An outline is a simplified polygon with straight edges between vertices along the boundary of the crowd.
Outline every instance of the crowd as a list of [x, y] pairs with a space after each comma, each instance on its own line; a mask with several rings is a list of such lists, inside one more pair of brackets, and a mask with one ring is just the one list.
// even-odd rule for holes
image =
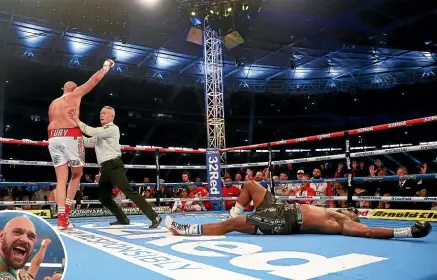
[[[328, 183], [278, 184], [270, 187], [270, 171], [266, 168], [258, 171], [241, 169], [232, 176], [229, 172], [223, 175], [222, 197], [237, 197], [240, 193], [241, 183], [247, 180], [268, 181], [263, 185], [277, 196], [348, 196], [348, 190], [345, 183]], [[372, 196], [402, 196], [417, 197], [436, 196], [435, 180], [425, 180], [379, 181], [369, 180], [369, 182], [353, 184], [353, 196], [367, 197]], [[326, 165], [322, 165], [310, 168], [300, 168], [296, 169], [290, 164], [286, 166], [274, 166], [272, 174], [274, 181], [301, 180], [328, 178], [339, 178], [344, 177], [347, 171], [343, 162], [338, 162], [336, 170], [328, 169]], [[200, 186], [194, 186], [172, 187], [162, 186], [158, 189], [152, 186], [144, 186], [134, 187], [145, 199], [154, 198], [185, 198], [208, 197], [209, 193], [208, 186], [204, 184]], [[55, 201], [55, 186], [33, 186], [27, 187], [0, 188], [0, 199], [4, 201]], [[358, 201], [355, 206], [361, 208], [397, 209], [418, 209], [422, 210], [437, 209], [437, 202], [408, 202]], [[387, 170], [381, 160], [377, 159], [374, 164], [366, 165], [364, 160], [352, 161], [352, 172], [354, 177], [363, 177], [386, 176]], [[208, 201], [188, 201], [182, 200], [174, 202], [156, 202], [151, 204], [158, 206], [169, 206], [173, 212], [204, 211], [213, 210], [212, 204]], [[81, 204], [81, 200], [98, 200], [98, 189], [94, 187], [85, 187], [81, 186], [75, 197], [77, 208], [100, 208], [100, 204]], [[287, 200], [288, 203], [299, 203], [312, 204], [324, 207], [346, 207], [346, 201], [303, 200], [295, 201]], [[399, 166], [396, 171], [396, 175], [419, 174], [430, 173], [426, 163], [410, 171], [405, 166]], [[4, 206], [3, 209], [48, 209], [54, 206], [46, 205], [23, 205], [19, 206]], [[92, 175], [88, 174], [83, 178], [86, 183], [98, 183], [100, 174]], [[115, 186], [113, 190], [114, 198], [119, 201], [129, 199]], [[181, 183], [189, 184], [193, 181], [189, 172], [182, 172]], [[223, 204], [228, 211], [236, 202], [228, 199]], [[137, 207], [132, 203], [123, 203], [121, 207]], [[206, 181], [202, 178], [198, 177], [193, 180], [198, 183]], [[150, 179], [145, 177], [142, 183], [151, 183]], [[252, 210], [253, 206], [249, 205], [247, 210]], [[161, 178], [160, 184], [165, 183]]]

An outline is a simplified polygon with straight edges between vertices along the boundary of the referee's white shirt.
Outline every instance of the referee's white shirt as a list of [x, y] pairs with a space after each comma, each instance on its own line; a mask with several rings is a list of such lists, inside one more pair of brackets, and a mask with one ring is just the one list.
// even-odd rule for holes
[[87, 125], [80, 121], [79, 127], [83, 133], [92, 137], [90, 138], [84, 137], [84, 143], [86, 147], [95, 147], [97, 162], [100, 164], [104, 162], [121, 156], [121, 151], [119, 143], [120, 137], [120, 132], [119, 127], [112, 122], [105, 125], [101, 127], [95, 128], [91, 127]]

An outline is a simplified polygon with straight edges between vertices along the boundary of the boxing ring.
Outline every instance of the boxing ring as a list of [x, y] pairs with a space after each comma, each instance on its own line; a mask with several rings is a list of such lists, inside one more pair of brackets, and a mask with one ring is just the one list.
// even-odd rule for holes
[[[143, 279], [192, 279], [208, 277], [215, 279], [415, 279], [427, 280], [437, 279], [437, 223], [437, 210], [405, 210], [359, 209], [362, 222], [370, 226], [395, 227], [409, 227], [416, 220], [426, 220], [432, 222], [433, 230], [425, 239], [384, 240], [322, 235], [255, 236], [232, 233], [225, 236], [180, 237], [171, 235], [165, 228], [148, 229], [149, 221], [135, 209], [129, 209], [131, 225], [109, 227], [108, 222], [114, 219], [103, 210], [91, 209], [80, 209], [72, 212], [72, 222], [78, 227], [74, 230], [60, 232], [68, 252], [65, 280], [84, 279], [117, 279], [121, 277], [133, 277]], [[346, 176], [342, 178], [314, 179], [312, 183], [343, 182], [349, 191], [353, 188], [353, 183], [379, 181], [415, 180], [437, 180], [437, 173], [397, 176], [353, 177], [351, 163], [353, 158], [437, 149], [437, 144], [430, 144], [351, 153], [351, 137], [360, 134], [428, 123], [437, 121], [437, 116], [423, 118], [333, 133], [212, 151], [213, 156], [225, 152], [268, 148], [269, 162], [261, 162], [221, 165], [219, 169], [255, 167], [268, 167], [271, 172], [273, 166], [294, 163], [322, 162], [338, 159], [346, 159]], [[175, 149], [124, 146], [123, 150], [131, 151], [154, 152], [156, 157], [156, 165], [126, 165], [126, 169], [156, 169], [156, 183], [131, 185], [157, 187], [161, 186], [178, 187], [196, 184], [160, 183], [160, 170], [167, 169], [181, 170], [208, 169], [208, 182], [196, 185], [213, 185], [209, 161], [211, 155], [206, 155], [211, 150]], [[344, 154], [273, 161], [272, 147], [344, 137]], [[182, 200], [209, 200], [214, 203], [213, 211], [172, 213], [171, 209], [165, 206], [155, 207], [162, 217], [170, 215], [182, 223], [210, 223], [226, 219], [228, 212], [220, 209], [224, 200], [235, 200], [235, 197], [223, 197], [212, 194], [208, 197]], [[437, 197], [355, 196], [350, 191], [348, 196], [315, 196], [311, 197], [295, 196], [277, 197], [282, 200], [300, 200], [369, 201], [421, 203], [437, 202]], [[191, 153], [207, 157], [206, 166], [172, 166], [160, 165], [159, 158], [162, 153]], [[50, 166], [50, 162], [11, 160], [1, 159], [0, 163], [11, 165]], [[20, 205], [56, 205], [54, 201], [11, 201], [0, 202], [1, 206]], [[0, 139], [0, 142], [8, 144], [47, 146], [47, 141]], [[35, 184], [53, 184], [53, 182], [1, 182], [0, 187], [28, 186]], [[37, 214], [46, 217], [54, 226], [56, 212], [52, 210], [32, 210]], [[304, 183], [298, 180], [264, 181], [262, 185]], [[82, 205], [100, 203], [94, 200], [81, 200]], [[164, 198], [159, 202], [180, 201], [180, 198]], [[81, 184], [90, 187], [96, 187], [96, 184]], [[95, 163], [86, 166], [99, 168]], [[146, 199], [152, 203], [157, 199]], [[219, 182], [217, 188], [222, 188]]]

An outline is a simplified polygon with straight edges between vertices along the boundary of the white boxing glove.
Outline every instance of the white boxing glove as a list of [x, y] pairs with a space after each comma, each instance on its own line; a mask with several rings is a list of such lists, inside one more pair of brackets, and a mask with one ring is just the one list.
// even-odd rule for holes
[[113, 60], [109, 59], [108, 59], [104, 62], [103, 67], [103, 68], [106, 73], [110, 71], [110, 69], [111, 69], [115, 66], [115, 62]]

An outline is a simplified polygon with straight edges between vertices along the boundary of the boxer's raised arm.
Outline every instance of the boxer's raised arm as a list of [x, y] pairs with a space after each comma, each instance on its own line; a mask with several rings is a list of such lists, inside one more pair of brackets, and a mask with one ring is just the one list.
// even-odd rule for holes
[[38, 252], [36, 253], [31, 262], [31, 264], [27, 271], [28, 274], [33, 278], [35, 278], [37, 274], [41, 264], [45, 256], [46, 251], [48, 246], [51, 242], [51, 240], [49, 239], [44, 239], [41, 244], [41, 246]]
[[103, 66], [103, 68], [98, 71], [84, 84], [78, 87], [73, 91], [72, 95], [76, 96], [77, 97], [81, 97], [85, 95], [91, 91], [105, 76], [109, 71], [115, 64], [114, 61], [110, 60], [106, 60]]

